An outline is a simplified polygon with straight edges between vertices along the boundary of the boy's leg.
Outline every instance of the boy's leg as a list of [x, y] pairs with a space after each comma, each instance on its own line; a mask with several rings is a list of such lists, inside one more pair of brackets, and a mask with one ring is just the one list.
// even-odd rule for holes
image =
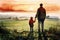
[[33, 33], [33, 25], [31, 25], [30, 30], [30, 40], [34, 40]]
[[30, 27], [30, 32], [33, 32], [33, 27]]
[[32, 30], [32, 25], [30, 25], [30, 32], [32, 32], [33, 28]]
[[31, 31], [31, 25], [30, 27], [30, 33]]
[[30, 30], [31, 33], [32, 31], [32, 27], [30, 27], [31, 32]]
[[31, 32], [33, 32], [33, 27], [31, 27]]

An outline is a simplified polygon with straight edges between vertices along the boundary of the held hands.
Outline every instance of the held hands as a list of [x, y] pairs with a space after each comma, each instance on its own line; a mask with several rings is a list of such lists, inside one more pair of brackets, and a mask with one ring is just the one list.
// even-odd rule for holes
[[35, 20], [36, 22], [36, 18], [35, 16]]
[[36, 18], [35, 17], [34, 22], [36, 22]]

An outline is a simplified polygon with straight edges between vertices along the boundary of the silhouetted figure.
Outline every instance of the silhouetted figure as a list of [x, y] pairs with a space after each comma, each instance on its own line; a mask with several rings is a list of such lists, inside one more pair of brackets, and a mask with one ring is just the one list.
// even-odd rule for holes
[[36, 22], [32, 19], [34, 18], [32, 16], [29, 21], [30, 31], [31, 32], [33, 32], [33, 28], [34, 24], [32, 23]]
[[29, 23], [30, 29], [30, 33], [29, 31], [28, 38], [30, 40], [34, 40], [33, 33], [33, 28], [35, 20], [34, 22], [33, 17], [30, 17]]
[[38, 32], [40, 32], [40, 22], [41, 24], [42, 30], [42, 34], [44, 30], [44, 21], [46, 17], [46, 11], [43, 7], [43, 4], [41, 2], [39, 9], [38, 7], [37, 13], [35, 17], [36, 18], [38, 19]]
[[40, 26], [40, 21], [42, 26], [42, 31], [43, 33], [44, 25], [44, 21], [46, 17], [46, 11], [43, 7], [43, 4], [41, 2], [39, 9], [38, 7], [37, 13], [35, 17], [36, 18], [38, 19], [38, 29]]

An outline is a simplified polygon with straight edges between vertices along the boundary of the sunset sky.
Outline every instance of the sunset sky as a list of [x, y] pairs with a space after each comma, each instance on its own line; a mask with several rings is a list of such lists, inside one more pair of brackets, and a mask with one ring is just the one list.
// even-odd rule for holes
[[36, 12], [37, 8], [38, 8], [40, 3], [43, 3], [44, 4], [44, 8], [48, 11], [59, 11], [60, 9], [60, 0], [0, 0], [0, 11], [14, 11], [27, 12]]

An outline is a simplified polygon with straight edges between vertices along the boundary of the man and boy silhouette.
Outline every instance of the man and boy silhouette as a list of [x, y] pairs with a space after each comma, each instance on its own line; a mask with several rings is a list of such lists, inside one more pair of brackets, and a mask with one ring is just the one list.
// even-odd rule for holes
[[44, 23], [46, 16], [46, 11], [44, 7], [43, 9], [43, 4], [41, 2], [40, 6], [37, 11], [35, 18], [35, 20], [33, 20], [33, 17], [30, 17], [29, 24], [30, 28], [30, 32], [33, 33], [33, 27], [37, 17], [38, 23], [38, 40], [42, 40], [41, 34], [40, 31], [40, 23], [41, 25], [42, 31], [41, 29], [42, 33], [43, 37], [44, 35], [44, 40], [47, 40], [44, 33]]
[[34, 21], [32, 16], [29, 21], [30, 31], [33, 31], [34, 22], [36, 21], [36, 17], [38, 21], [38, 30], [40, 30], [40, 24], [41, 22], [42, 32], [44, 31], [44, 21], [46, 17], [46, 11], [44, 7], [43, 9], [43, 4], [41, 2], [40, 6], [37, 11], [35, 18], [35, 19]]

